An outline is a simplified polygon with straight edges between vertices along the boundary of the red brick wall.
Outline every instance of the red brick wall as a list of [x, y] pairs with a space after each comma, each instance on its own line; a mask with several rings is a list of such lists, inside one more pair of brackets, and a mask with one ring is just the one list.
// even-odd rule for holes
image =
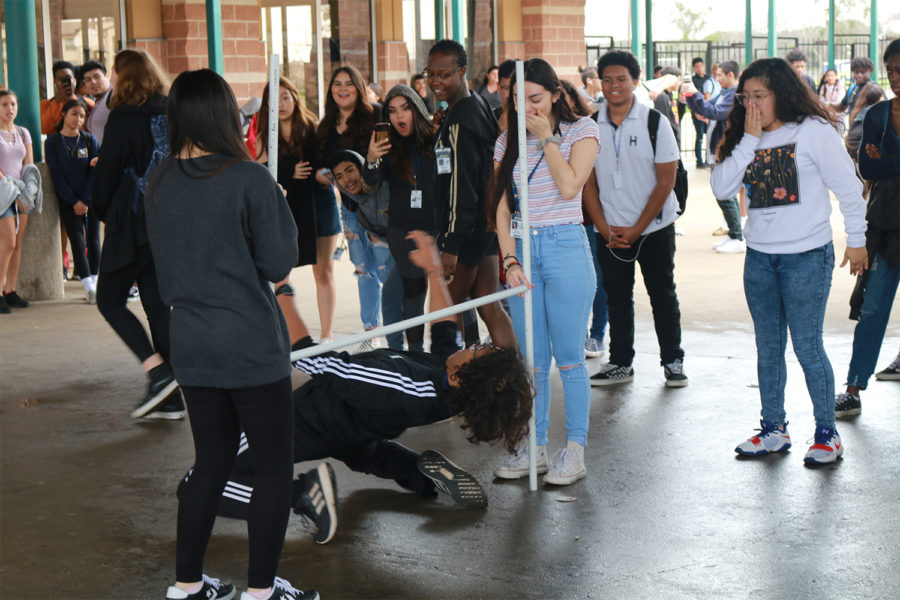
[[[371, 37], [369, 4], [367, 0], [331, 0], [332, 36], [339, 43], [341, 63], [352, 65], [358, 68], [367, 80], [371, 80], [371, 72], [369, 52]], [[330, 77], [330, 73], [322, 75], [326, 82]]]
[[584, 36], [584, 14], [585, 0], [522, 0], [522, 17], [523, 35], [526, 57], [542, 57], [554, 67], [558, 75], [574, 82], [579, 79], [578, 66], [584, 64], [586, 51]]
[[377, 43], [377, 55], [379, 82], [385, 93], [392, 87], [398, 83], [408, 83], [410, 67], [406, 43], [397, 41], [389, 41]]
[[[265, 46], [261, 40], [260, 9], [256, 0], [223, 0], [221, 5], [223, 45], [224, 76], [231, 86], [239, 102], [242, 103], [251, 97], [261, 95], [267, 76]], [[183, 71], [208, 67], [207, 27], [205, 2], [201, 0], [162, 0], [164, 41], [164, 52], [151, 51], [173, 78]], [[151, 47], [157, 42], [144, 42]]]
[[508, 59], [513, 60], [525, 60], [525, 42], [500, 42], [498, 51], [500, 63], [501, 62]]

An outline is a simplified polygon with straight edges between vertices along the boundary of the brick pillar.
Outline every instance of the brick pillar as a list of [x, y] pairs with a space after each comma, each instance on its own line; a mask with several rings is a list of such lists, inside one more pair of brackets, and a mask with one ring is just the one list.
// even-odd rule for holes
[[392, 87], [399, 83], [408, 83], [410, 69], [409, 60], [406, 44], [401, 41], [386, 41], [377, 43], [379, 82], [385, 93]]
[[554, 68], [559, 76], [575, 82], [579, 79], [578, 65], [584, 65], [586, 58], [586, 49], [584, 37], [584, 18], [585, 0], [522, 0], [522, 21], [525, 57], [540, 57], [548, 61]]
[[[332, 36], [337, 43], [339, 49], [340, 63], [356, 66], [366, 79], [371, 79], [371, 73], [369, 51], [371, 38], [369, 5], [367, 0], [331, 0]], [[328, 83], [331, 73], [323, 74], [323, 79]]]
[[492, 17], [492, 5], [491, 0], [475, 0], [474, 13], [469, 15], [469, 42], [467, 47], [468, 59], [467, 77], [477, 86], [481, 85], [488, 68], [493, 64], [492, 46], [493, 42]]

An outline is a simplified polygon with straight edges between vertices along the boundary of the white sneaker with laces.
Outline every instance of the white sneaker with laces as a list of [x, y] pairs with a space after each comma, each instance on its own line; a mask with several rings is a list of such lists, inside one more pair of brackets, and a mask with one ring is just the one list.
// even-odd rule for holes
[[584, 462], [584, 446], [572, 441], [568, 441], [566, 447], [562, 448], [555, 452], [551, 458], [550, 463], [551, 467], [549, 471], [544, 477], [544, 484], [563, 485], [569, 485], [582, 478], [586, 475], [586, 468]]
[[718, 253], [729, 254], [746, 253], [746, 242], [744, 241], [729, 237], [721, 244], [715, 247], [715, 251]]
[[[527, 442], [517, 449], [514, 455], [507, 460], [504, 464], [494, 470], [494, 477], [502, 479], [518, 479], [529, 475], [529, 446]], [[546, 452], [546, 446], [537, 446], [536, 450], [537, 458], [537, 473], [542, 474], [547, 472], [549, 467]]]

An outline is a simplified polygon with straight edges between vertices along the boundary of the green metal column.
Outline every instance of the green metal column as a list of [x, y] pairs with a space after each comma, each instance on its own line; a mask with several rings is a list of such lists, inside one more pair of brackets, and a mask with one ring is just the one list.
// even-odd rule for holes
[[8, 60], [9, 88], [15, 92], [18, 98], [18, 115], [16, 121], [29, 130], [33, 143], [34, 159], [36, 163], [42, 160], [39, 95], [35, 6], [33, 2], [24, 2], [20, 0], [4, 0], [4, 9], [7, 43], [7, 57], [15, 56], [16, 60]]
[[828, 68], [833, 69], [836, 67], [835, 62], [835, 48], [834, 44], [835, 24], [835, 0], [829, 0], [828, 19], [827, 45], [828, 63]]
[[220, 75], [224, 75], [223, 42], [221, 10], [221, 4], [220, 0], [206, 0], [207, 38], [208, 36], [208, 54], [209, 68]]
[[644, 71], [644, 81], [652, 78], [654, 66], [653, 40], [652, 29], [652, 4], [653, 0], [645, 0], [645, 22], [646, 40], [645, 57], [646, 63]]
[[775, 0], [769, 0], [768, 5], [768, 45], [767, 52], [769, 57], [773, 57], [777, 56], [777, 38], [776, 25]]
[[878, 52], [878, 13], [877, 0], [871, 0], [870, 19], [870, 41], [869, 56], [875, 66], [875, 71], [873, 75], [877, 79], [879, 61]]
[[640, 57], [640, 41], [639, 18], [639, 7], [638, 0], [631, 0], [631, 51], [636, 57]]
[[435, 41], [440, 40], [445, 38], [444, 9], [444, 0], [434, 0], [435, 24]]
[[751, 0], [745, 0], [745, 67], [751, 63], [754, 59], [753, 52], [752, 23], [752, 4]]
[[452, 36], [454, 40], [461, 44], [465, 45], [465, 28], [462, 17], [461, 5], [462, 0], [451, 0], [452, 24]]

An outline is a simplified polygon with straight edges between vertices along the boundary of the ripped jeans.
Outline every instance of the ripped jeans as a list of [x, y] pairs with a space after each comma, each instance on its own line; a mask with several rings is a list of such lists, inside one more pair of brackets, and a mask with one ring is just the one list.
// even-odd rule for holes
[[[534, 384], [536, 389], [535, 410], [537, 445], [546, 445], [549, 425], [550, 395], [549, 371], [554, 357], [559, 368], [564, 393], [567, 439], [586, 446], [589, 421], [590, 399], [590, 386], [585, 362], [584, 339], [596, 290], [596, 277], [585, 228], [580, 224], [538, 227], [531, 231], [531, 240], [534, 358], [535, 369]], [[510, 300], [511, 315], [520, 350], [524, 356], [525, 332], [524, 299], [514, 295]], [[522, 242], [517, 240], [517, 255], [522, 257]]]
[[[355, 214], [342, 206], [341, 211], [345, 234], [349, 231], [347, 239], [350, 258], [355, 267], [355, 275], [357, 279], [360, 308], [360, 316], [365, 330], [380, 326], [383, 318], [384, 325], [400, 322], [403, 298], [402, 281], [396, 272], [394, 260], [386, 241], [373, 243], [368, 233], [358, 222]], [[403, 349], [403, 332], [387, 335], [388, 346], [393, 349]]]

